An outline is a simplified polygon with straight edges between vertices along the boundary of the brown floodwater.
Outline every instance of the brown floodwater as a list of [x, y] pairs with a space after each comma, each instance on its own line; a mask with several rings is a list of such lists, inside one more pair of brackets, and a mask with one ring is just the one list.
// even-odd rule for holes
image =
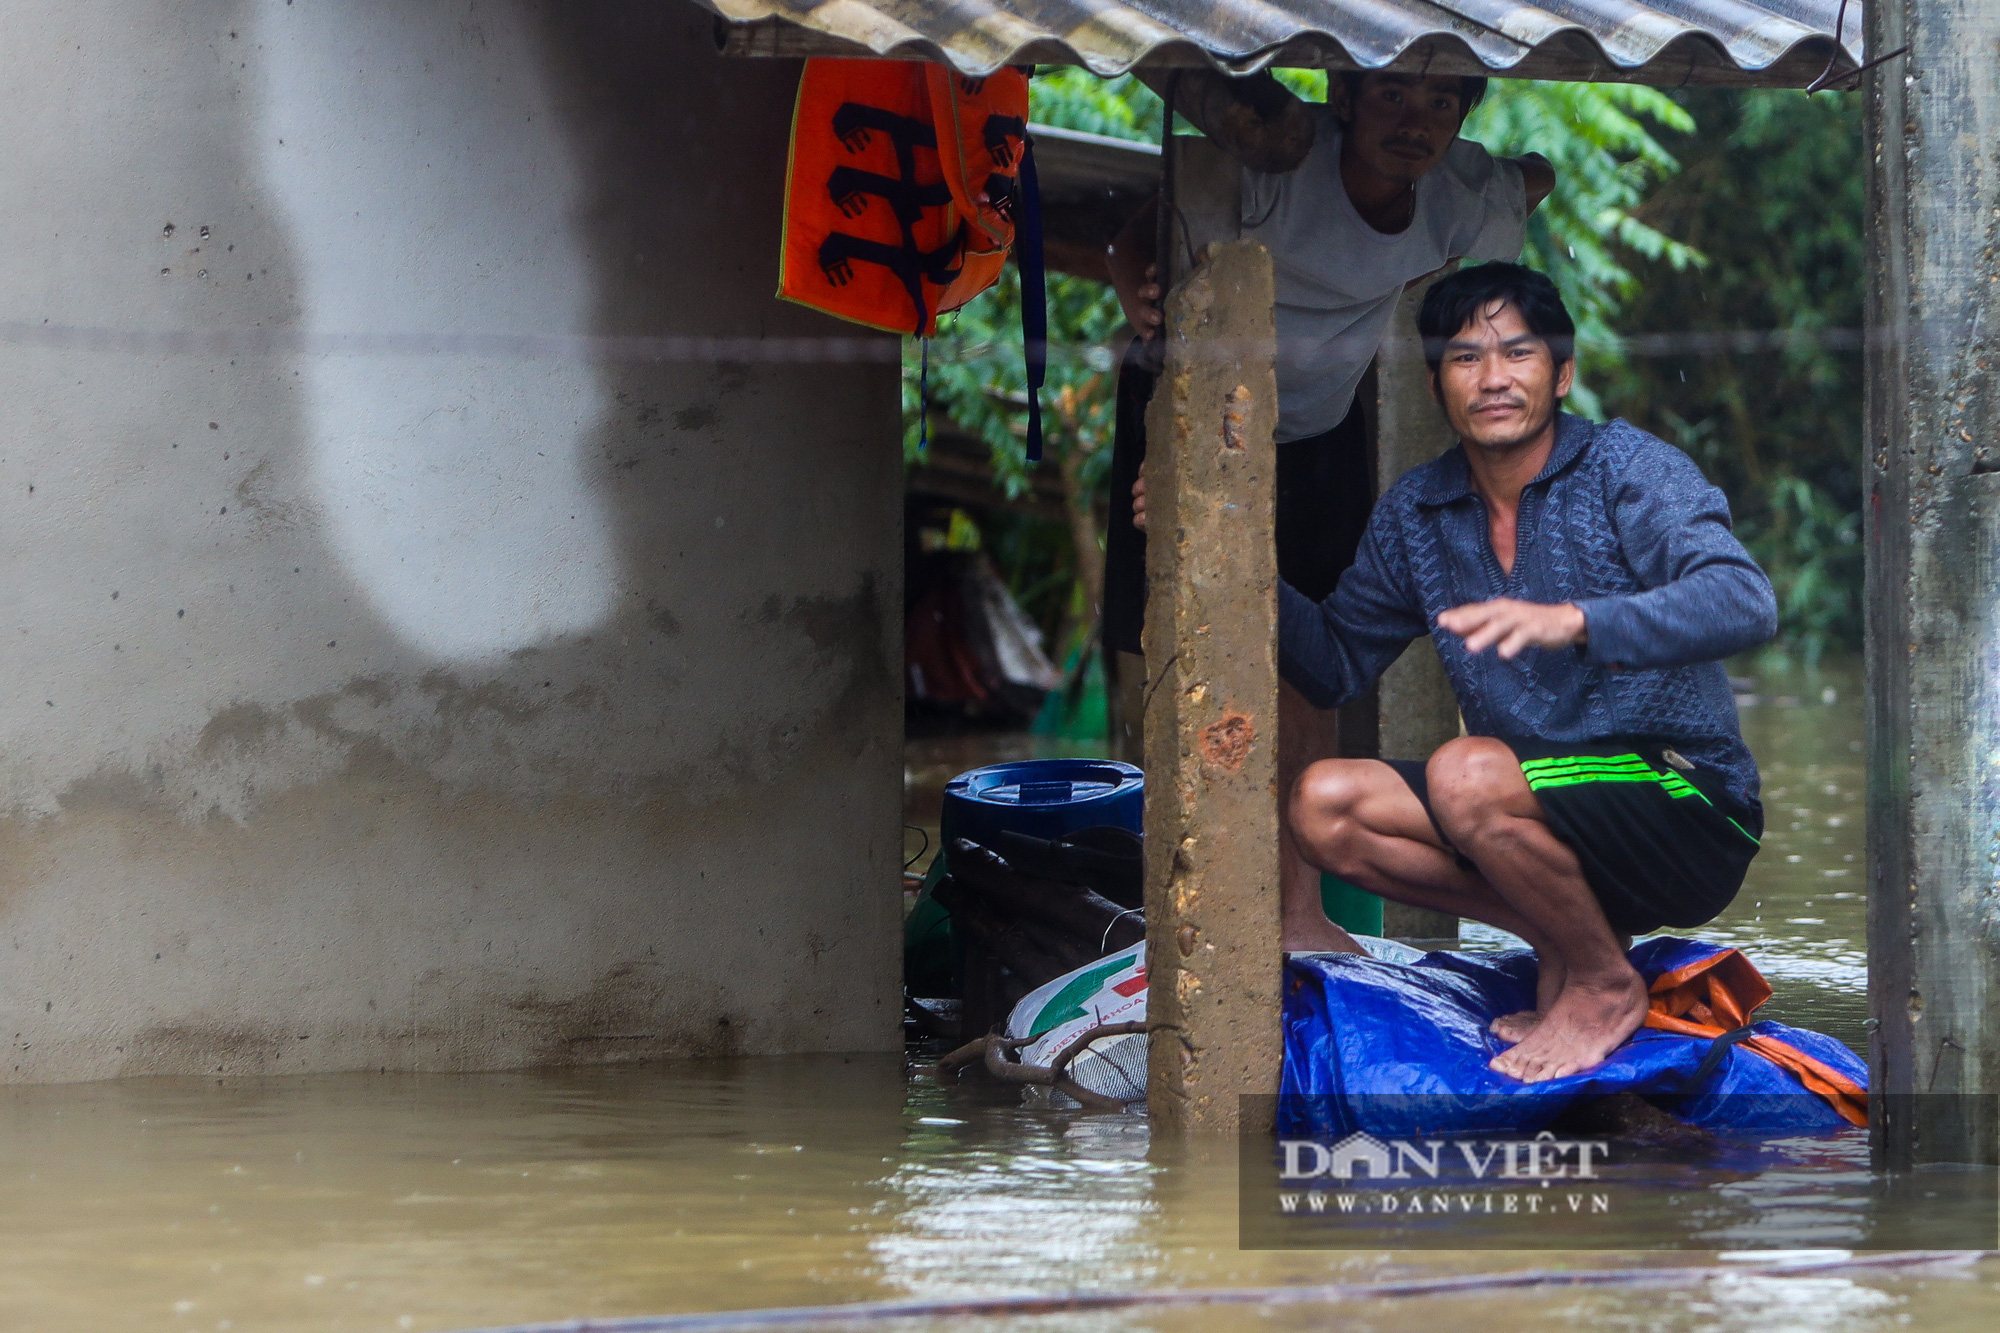
[[[1228, 1143], [1183, 1150], [1151, 1144], [1143, 1112], [1103, 1118], [1034, 1111], [999, 1093], [941, 1088], [893, 1056], [810, 1056], [483, 1075], [352, 1075], [240, 1080], [156, 1079], [0, 1090], [0, 1329], [7, 1333], [459, 1330], [565, 1319], [906, 1298], [1341, 1282], [1525, 1268], [1706, 1262], [1705, 1254], [1251, 1251], [1238, 1248], [1235, 1152]], [[1640, 1330], [1988, 1330], [2000, 1322], [2000, 1265], [1989, 1262], [1957, 1275], [1737, 1275], [1671, 1289], [1522, 1292], [1309, 1306], [1134, 1311], [986, 1321], [994, 1330], [1477, 1327], [1497, 1333], [1571, 1325]], [[1745, 719], [1765, 766], [1772, 831], [1744, 899], [1712, 932], [1748, 949], [1778, 987], [1780, 1012], [1858, 1039], [1862, 962], [1858, 724], [1849, 681], [1831, 678], [1761, 699]], [[912, 813], [920, 819], [945, 776], [1028, 743], [978, 741], [912, 747]], [[966, 1326], [962, 1318], [877, 1325], [901, 1330]]]
[[[1150, 1150], [1145, 1118], [1048, 1114], [908, 1076], [901, 1058], [816, 1056], [491, 1075], [345, 1075], [227, 1081], [160, 1079], [5, 1090], [0, 1106], [0, 1328], [15, 1331], [452, 1330], [556, 1319], [922, 1297], [1357, 1281], [1531, 1267], [1702, 1262], [1703, 1255], [1243, 1251], [1238, 1248], [1234, 1149]], [[1656, 1330], [1988, 1330], [2000, 1312], [2000, 1264], [1957, 1277], [1736, 1277], [1681, 1289], [1501, 1294], [1341, 1305], [1342, 1328], [1596, 1326]], [[1301, 1328], [1327, 1325], [1328, 1307], [1154, 1311], [989, 1322], [989, 1328]], [[882, 1327], [932, 1329], [947, 1322], [903, 1321]]]

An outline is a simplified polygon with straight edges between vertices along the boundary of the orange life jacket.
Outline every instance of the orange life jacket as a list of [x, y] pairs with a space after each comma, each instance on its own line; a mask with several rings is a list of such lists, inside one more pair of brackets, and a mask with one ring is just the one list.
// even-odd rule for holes
[[871, 327], [923, 336], [934, 334], [938, 315], [963, 305], [997, 281], [1014, 238], [1013, 200], [1026, 134], [1029, 86], [1024, 72], [1008, 67], [982, 79], [966, 78], [937, 63], [814, 57], [806, 62], [796, 101], [787, 185], [779, 296]]

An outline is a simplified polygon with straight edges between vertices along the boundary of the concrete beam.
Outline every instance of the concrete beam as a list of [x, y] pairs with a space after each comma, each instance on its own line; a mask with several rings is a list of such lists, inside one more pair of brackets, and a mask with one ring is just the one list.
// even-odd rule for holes
[[[1426, 281], [1410, 288], [1399, 302], [1390, 337], [1376, 361], [1377, 407], [1374, 424], [1378, 495], [1409, 469], [1432, 460], [1454, 445], [1453, 435], [1431, 395], [1414, 319], [1430, 283]], [[1425, 638], [1413, 643], [1383, 676], [1378, 686], [1378, 752], [1382, 758], [1421, 760], [1461, 733], [1457, 701], [1434, 646]], [[1385, 903], [1383, 932], [1392, 938], [1456, 943], [1459, 927], [1457, 917], [1395, 903]]]
[[1166, 300], [1166, 364], [1148, 416], [1149, 604], [1144, 638], [1149, 672], [1145, 717], [1149, 1014], [1156, 1028], [1151, 1047], [1149, 1095], [1153, 1124], [1167, 1134], [1234, 1130], [1242, 1093], [1276, 1093], [1281, 1063], [1276, 753], [1275, 356], [1270, 258], [1257, 242], [1224, 240], [1205, 247], [1205, 258]]
[[1927, 1161], [2000, 1161], [1991, 1118], [1927, 1111], [1892, 1094], [1919, 1092], [1995, 1095], [2000, 1087], [2000, 747], [2000, 400], [1994, 371], [2000, 359], [2000, 153], [2000, 9], [1987, 0], [1881, 0], [1866, 7], [1868, 50], [1912, 49], [1871, 77], [1867, 116], [1871, 256], [1866, 411], [1868, 589], [1868, 783], [1871, 1070], [1878, 1097], [1872, 1127], [1878, 1158], [1892, 1167]]

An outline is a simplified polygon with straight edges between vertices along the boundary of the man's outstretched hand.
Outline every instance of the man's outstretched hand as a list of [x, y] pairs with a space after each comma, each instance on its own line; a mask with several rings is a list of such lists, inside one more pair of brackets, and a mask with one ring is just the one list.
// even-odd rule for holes
[[1581, 609], [1572, 603], [1553, 605], [1503, 598], [1451, 608], [1439, 615], [1438, 625], [1462, 638], [1468, 651], [1477, 654], [1497, 645], [1498, 655], [1504, 660], [1511, 660], [1530, 647], [1557, 649], [1585, 641], [1586, 619]]

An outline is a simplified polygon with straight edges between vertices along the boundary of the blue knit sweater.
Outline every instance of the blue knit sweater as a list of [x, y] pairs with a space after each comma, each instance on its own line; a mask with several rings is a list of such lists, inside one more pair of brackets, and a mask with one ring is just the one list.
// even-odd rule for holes
[[[1281, 586], [1280, 657], [1282, 675], [1318, 706], [1331, 707], [1364, 693], [1414, 638], [1428, 632], [1440, 653], [1470, 734], [1583, 743], [1617, 737], [1656, 737], [1717, 776], [1745, 813], [1761, 816], [1756, 765], [1741, 737], [1734, 701], [1721, 659], [1769, 640], [1777, 628], [1772, 584], [1732, 534], [1726, 500], [1683, 452], [1621, 420], [1602, 425], [1561, 413], [1551, 458], [1521, 495], [1514, 570], [1504, 574], [1491, 547], [1486, 514], [1460, 447], [1406, 473], [1380, 498], [1354, 564], [1324, 603], [1316, 604], [1288, 585]], [[1474, 657], [1436, 619], [1448, 608], [1503, 597], [1581, 607], [1587, 623], [1587, 645], [1559, 650], [1528, 649], [1508, 663], [1490, 649]]]

